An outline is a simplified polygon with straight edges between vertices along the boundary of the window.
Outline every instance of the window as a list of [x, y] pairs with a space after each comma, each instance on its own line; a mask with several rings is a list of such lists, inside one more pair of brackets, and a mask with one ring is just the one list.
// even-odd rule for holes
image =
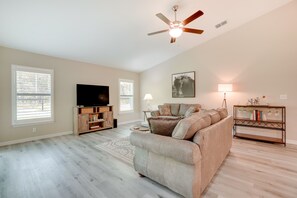
[[12, 65], [12, 125], [20, 125], [27, 124], [53, 121], [53, 76], [53, 70], [36, 68], [22, 66]]
[[132, 80], [128, 80], [120, 79], [119, 83], [120, 85], [120, 112], [133, 112], [134, 108], [134, 81]]

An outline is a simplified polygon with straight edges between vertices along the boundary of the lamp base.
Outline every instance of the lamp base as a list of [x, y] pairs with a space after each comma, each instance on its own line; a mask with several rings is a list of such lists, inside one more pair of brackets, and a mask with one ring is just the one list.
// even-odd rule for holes
[[226, 93], [224, 93], [224, 98], [222, 103], [222, 107], [227, 109], [226, 95]]
[[147, 103], [147, 110], [150, 111], [152, 110], [152, 107], [150, 103]]
[[227, 103], [225, 98], [224, 98], [222, 103], [222, 107], [227, 109]]

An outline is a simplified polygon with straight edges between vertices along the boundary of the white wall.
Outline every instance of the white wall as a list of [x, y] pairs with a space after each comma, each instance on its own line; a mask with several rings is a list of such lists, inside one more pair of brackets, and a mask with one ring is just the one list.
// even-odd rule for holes
[[[0, 131], [0, 144], [2, 142], [13, 141], [38, 136], [45, 136], [56, 133], [69, 131], [73, 131], [73, 108], [76, 104], [76, 83], [87, 84], [105, 85], [110, 86], [110, 105], [114, 105], [114, 117], [118, 118], [118, 122], [124, 122], [138, 120], [140, 116], [139, 114], [140, 108], [139, 97], [139, 74], [137, 73], [104, 67], [96, 65], [56, 58], [2, 47], [0, 47]], [[34, 67], [54, 69], [54, 102], [55, 122], [50, 124], [26, 126], [27, 127], [12, 127], [11, 122], [11, 65], [13, 64]], [[118, 80], [121, 79], [132, 79], [135, 83], [135, 113], [127, 114], [118, 114], [119, 108], [119, 93]], [[36, 133], [31, 132], [33, 127], [38, 128]]]
[[[229, 112], [232, 112], [232, 106], [236, 104], [246, 104], [248, 98], [265, 95], [271, 104], [284, 105], [287, 107], [287, 139], [293, 140], [297, 141], [297, 134], [295, 121], [297, 120], [297, 77], [297, 24], [295, 19], [297, 18], [297, 0], [253, 21], [194, 48], [171, 59], [151, 69], [141, 73], [141, 97], [146, 93], [151, 93], [155, 99], [151, 102], [156, 105], [166, 102], [182, 102], [186, 103], [195, 102], [201, 103], [206, 108], [220, 107], [224, 94], [217, 92], [217, 83], [233, 83], [234, 87], [234, 92], [227, 94], [227, 101], [229, 108]], [[188, 99], [176, 99], [171, 97], [171, 74], [187, 71], [196, 71], [196, 97]], [[279, 100], [280, 94], [288, 94], [288, 100]], [[181, 35], [185, 37], [193, 35]], [[146, 107], [142, 102], [142, 108]], [[207, 30], [203, 33], [207, 34]]]

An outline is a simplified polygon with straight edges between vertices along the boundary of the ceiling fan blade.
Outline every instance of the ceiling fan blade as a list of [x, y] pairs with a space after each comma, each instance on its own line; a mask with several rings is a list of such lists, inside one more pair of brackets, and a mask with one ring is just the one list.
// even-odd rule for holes
[[170, 43], [174, 43], [176, 40], [176, 38], [171, 37]]
[[191, 22], [204, 14], [200, 9], [199, 11], [198, 11], [183, 21], [183, 24], [186, 25], [190, 23]]
[[169, 29], [165, 29], [167, 30], [162, 30], [154, 32], [148, 33], [148, 37], [149, 36], [161, 33], [169, 31]]
[[156, 14], [156, 16], [167, 24], [170, 25], [171, 21], [165, 16], [161, 13], [157, 13], [159, 14]]
[[197, 29], [187, 28], [183, 28], [184, 33], [185, 32], [199, 34], [201, 34], [205, 31], [203, 30]]

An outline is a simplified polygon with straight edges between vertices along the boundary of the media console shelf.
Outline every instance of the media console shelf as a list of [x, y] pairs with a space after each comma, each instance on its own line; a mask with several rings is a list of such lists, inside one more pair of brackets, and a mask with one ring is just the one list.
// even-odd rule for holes
[[[281, 143], [286, 145], [286, 107], [282, 106], [269, 106], [253, 105], [255, 106], [247, 105], [234, 105], [233, 109], [234, 123], [234, 136], [237, 137], [251, 139], [259, 140], [277, 143]], [[278, 137], [272, 137], [268, 136], [251, 134], [237, 131], [237, 127], [242, 127], [259, 128], [263, 129], [272, 130], [279, 134]]]
[[111, 106], [93, 106], [91, 107], [74, 107], [74, 134], [77, 135], [84, 133], [95, 131], [103, 130], [104, 129], [113, 128], [113, 107]]

